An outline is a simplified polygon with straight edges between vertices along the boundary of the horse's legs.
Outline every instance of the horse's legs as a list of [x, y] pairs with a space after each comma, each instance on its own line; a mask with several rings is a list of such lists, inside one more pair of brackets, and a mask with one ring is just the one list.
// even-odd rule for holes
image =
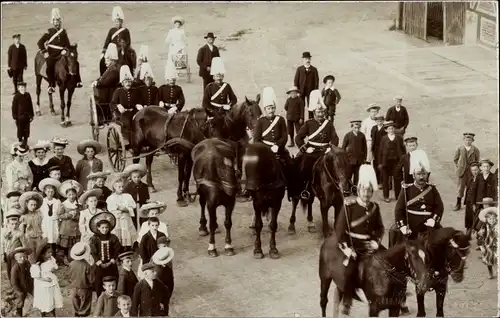
[[208, 202], [209, 222], [209, 227], [210, 231], [209, 235], [209, 243], [208, 252], [209, 256], [215, 257], [219, 256], [215, 246], [215, 233], [217, 222], [217, 218], [216, 209], [217, 207], [214, 202]]
[[65, 87], [63, 86], [59, 86], [60, 107], [61, 109], [61, 125], [65, 126], [65, 96], [64, 98], [65, 92]]
[[185, 158], [186, 160], [184, 168], [184, 172], [183, 189], [183, 194], [184, 198], [190, 200], [189, 186], [191, 173], [192, 171], [193, 162], [190, 156], [186, 156]]
[[[152, 165], [154, 158], [154, 154], [149, 154], [151, 155], [146, 156], [147, 178], [147, 182], [150, 194], [151, 193], [157, 192], [153, 184], [152, 175]], [[139, 151], [143, 147], [138, 147]]]
[[278, 250], [276, 247], [276, 234], [278, 226], [277, 220], [281, 206], [281, 202], [277, 202], [273, 207], [272, 205], [271, 209], [272, 216], [271, 221], [269, 227], [271, 231], [270, 240], [270, 250], [269, 255], [272, 259], [276, 259], [280, 258], [280, 255]]
[[48, 93], [49, 101], [49, 106], [51, 115], [55, 116], [56, 115], [57, 115], [54, 109], [53, 97], [53, 93]]
[[185, 174], [186, 159], [184, 154], [179, 154], [178, 157], [178, 179], [177, 200], [177, 205], [180, 207], [185, 207], [188, 205], [183, 196], [182, 188], [184, 180]]
[[36, 94], [37, 98], [36, 105], [36, 114], [37, 116], [41, 116], [40, 103], [41, 85], [43, 79], [42, 76], [38, 75], [36, 75]]
[[67, 106], [66, 115], [66, 125], [69, 126], [73, 123], [71, 123], [70, 115], [70, 111], [72, 103], [72, 98], [75, 91], [75, 88], [69, 88], [68, 91], [67, 103], [66, 108]]
[[255, 217], [255, 231], [256, 237], [254, 247], [254, 258], [260, 259], [264, 258], [264, 255], [262, 251], [261, 240], [261, 234], [263, 226], [262, 216], [262, 212], [261, 207], [257, 206], [255, 202], [256, 202], [256, 198], [254, 198], [253, 202]]
[[225, 255], [229, 256], [233, 256], [235, 254], [234, 249], [232, 245], [231, 233], [232, 223], [232, 215], [234, 208], [235, 202], [235, 198], [230, 198], [231, 202], [227, 202], [225, 209], [225, 219], [224, 223], [226, 231], [225, 244]]
[[334, 288], [333, 303], [333, 318], [337, 318], [339, 317], [340, 309], [340, 302], [341, 302], [343, 297], [343, 293], [336, 287]]
[[323, 232], [324, 238], [327, 238], [330, 234], [331, 231], [328, 218], [328, 214], [330, 207], [331, 206], [324, 204], [322, 201], [320, 204], [321, 215], [322, 217], [323, 228]]
[[316, 229], [313, 219], [312, 212], [312, 206], [314, 201], [314, 197], [310, 196], [312, 197], [307, 201], [307, 214], [308, 228], [308, 232], [311, 233], [315, 233], [317, 232]]
[[330, 277], [326, 278], [320, 278], [321, 282], [320, 299], [320, 304], [322, 312], [322, 317], [326, 317], [326, 311], [328, 300], [328, 292], [332, 281]]
[[418, 310], [417, 308], [417, 313], [416, 317], [425, 317], [426, 315], [425, 308], [425, 304], [424, 302], [425, 298], [425, 294], [423, 294], [417, 293], [416, 298], [417, 296], [417, 304]]
[[206, 215], [205, 217], [206, 199], [205, 194], [201, 191], [199, 191], [199, 202], [201, 210], [200, 220], [199, 235], [202, 236], [206, 236], [208, 235], [207, 222]]
[[295, 196], [292, 196], [292, 211], [290, 219], [290, 223], [288, 229], [288, 234], [290, 235], [294, 235], [296, 232], [295, 226], [296, 218], [296, 212], [299, 201], [299, 197]]
[[443, 312], [444, 302], [446, 294], [447, 285], [446, 284], [442, 284], [442, 286], [440, 286], [435, 289], [436, 297], [436, 317], [444, 317], [444, 310]]

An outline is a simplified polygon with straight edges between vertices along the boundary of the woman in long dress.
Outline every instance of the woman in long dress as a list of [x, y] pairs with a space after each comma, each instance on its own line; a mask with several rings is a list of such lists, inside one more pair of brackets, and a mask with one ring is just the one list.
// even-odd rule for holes
[[50, 148], [50, 141], [41, 141], [39, 140], [36, 145], [30, 148], [33, 150], [35, 157], [27, 163], [29, 166], [33, 175], [33, 180], [32, 189], [38, 189], [38, 185], [42, 179], [49, 177], [49, 167], [50, 169], [49, 160], [50, 158], [47, 157], [47, 153]]
[[[18, 191], [22, 192], [29, 191], [33, 182], [33, 175], [29, 166], [25, 159], [26, 154], [28, 153], [28, 149], [23, 147], [20, 143], [14, 143], [11, 148], [11, 154], [14, 160], [8, 164], [5, 169], [6, 178], [7, 184], [7, 192], [14, 191]], [[23, 189], [19, 188], [21, 184], [24, 184]]]
[[176, 61], [174, 57], [179, 54], [185, 55], [184, 53], [186, 50], [187, 44], [187, 40], [183, 26], [184, 26], [185, 22], [183, 18], [178, 16], [172, 17], [172, 22], [174, 26], [173, 28], [169, 30], [168, 34], [165, 41], [168, 47], [168, 59], [175, 62], [176, 67], [180, 66], [176, 63]]

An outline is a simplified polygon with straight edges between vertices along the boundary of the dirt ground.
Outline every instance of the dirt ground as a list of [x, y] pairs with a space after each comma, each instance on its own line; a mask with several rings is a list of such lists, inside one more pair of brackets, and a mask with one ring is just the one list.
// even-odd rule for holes
[[[294, 73], [303, 51], [310, 51], [321, 78], [331, 73], [337, 77], [336, 85], [343, 97], [338, 109], [336, 126], [341, 138], [348, 130], [349, 120], [368, 117], [364, 110], [369, 103], [378, 102], [385, 113], [395, 94], [402, 94], [410, 115], [409, 135], [418, 135], [420, 146], [429, 154], [432, 171], [432, 182], [436, 183], [445, 202], [444, 225], [463, 229], [464, 210], [453, 212], [450, 207], [455, 200], [455, 183], [452, 157], [464, 131], [473, 131], [482, 157], [498, 158], [498, 108], [496, 74], [475, 71], [474, 66], [492, 55], [477, 47], [456, 57], [452, 48], [434, 46], [388, 30], [396, 16], [398, 6], [394, 3], [345, 3], [317, 4], [297, 3], [263, 4], [143, 4], [123, 5], [126, 26], [131, 32], [133, 46], [138, 50], [140, 44], [149, 44], [150, 58], [158, 83], [162, 83], [167, 52], [164, 40], [169, 29], [171, 16], [180, 15], [185, 18], [193, 83], [187, 84], [184, 78], [178, 80], [186, 95], [188, 108], [200, 106], [202, 87], [195, 59], [197, 50], [204, 42], [203, 36], [208, 32], [215, 32], [227, 70], [226, 78], [240, 100], [246, 95], [253, 98], [265, 86], [273, 86], [278, 96], [278, 104], [283, 105], [286, 97], [284, 92], [293, 82]], [[286, 234], [291, 205], [285, 201], [279, 219], [278, 248], [283, 256], [278, 260], [254, 260], [252, 254], [254, 239], [248, 227], [253, 211], [250, 203], [238, 203], [233, 216], [233, 243], [238, 255], [211, 259], [207, 254], [208, 238], [198, 236], [199, 205], [194, 203], [184, 209], [175, 206], [176, 171], [166, 156], [155, 160], [153, 175], [157, 191], [152, 198], [168, 202], [169, 207], [162, 219], [168, 222], [176, 255], [174, 261], [176, 285], [171, 305], [171, 316], [252, 316], [257, 317], [318, 316], [320, 312], [317, 266], [322, 234], [308, 234], [305, 216], [299, 212], [295, 237]], [[91, 93], [90, 83], [98, 77], [98, 60], [107, 31], [112, 24], [110, 17], [113, 4], [58, 4], [71, 40], [78, 43], [81, 72], [85, 87], [76, 91], [72, 112], [73, 127], [64, 129], [59, 126], [59, 117], [50, 116], [45, 82], [42, 94], [42, 117], [37, 117], [32, 125], [32, 142], [62, 135], [72, 142], [67, 152], [77, 161], [76, 142], [90, 137], [88, 101]], [[478, 252], [473, 251], [469, 257], [465, 281], [460, 284], [450, 283], [444, 312], [448, 316], [494, 316], [497, 311], [497, 280], [488, 280], [486, 267], [478, 259]], [[28, 51], [28, 70], [25, 74], [29, 92], [35, 98], [33, 63], [38, 38], [49, 27], [51, 5], [45, 4], [2, 5], [2, 46], [6, 52], [13, 33], [20, 33]], [[2, 171], [8, 161], [6, 146], [15, 141], [15, 129], [10, 113], [12, 86], [6, 74], [6, 57], [2, 54]], [[381, 206], [386, 227], [392, 226], [394, 202], [387, 204], [380, 199], [381, 194], [376, 194]], [[428, 316], [435, 316], [435, 296], [431, 292], [426, 296]], [[367, 316], [366, 304], [354, 303], [353, 317]], [[65, 307], [57, 312], [59, 316], [72, 315], [71, 299], [65, 297]], [[64, 294], [68, 297], [66, 269], [61, 269], [59, 275]], [[415, 296], [410, 296], [408, 304], [413, 315], [416, 311]], [[218, 250], [223, 249], [223, 236], [216, 236]], [[316, 205], [314, 215], [319, 230], [320, 211]], [[264, 234], [264, 252], [268, 252], [267, 229]], [[6, 284], [4, 271], [2, 271], [2, 292]], [[99, 155], [107, 163], [107, 153]], [[30, 316], [40, 315], [37, 311], [31, 311]], [[331, 296], [328, 311], [331, 315]], [[277, 112], [284, 114], [281, 106]], [[106, 143], [102, 133], [101, 142]]]

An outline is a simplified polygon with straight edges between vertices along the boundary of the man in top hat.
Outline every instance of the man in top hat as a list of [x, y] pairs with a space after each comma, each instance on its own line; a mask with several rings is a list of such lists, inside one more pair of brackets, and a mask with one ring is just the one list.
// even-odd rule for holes
[[123, 11], [120, 6], [115, 6], [112, 11], [112, 15], [111, 18], [115, 25], [109, 30], [104, 43], [101, 56], [100, 67], [101, 76], [106, 69], [104, 64], [105, 54], [107, 50], [110, 43], [114, 43], [117, 47], [121, 40], [125, 41], [125, 46], [130, 47], [131, 43], [131, 39], [130, 32], [127, 28], [123, 27], [124, 17]]
[[154, 82], [154, 75], [151, 66], [148, 62], [144, 62], [146, 63], [142, 63], [139, 72], [139, 80], [146, 84], [139, 88], [141, 99], [140, 104], [144, 107], [153, 105], [158, 107], [158, 95], [159, 91]]
[[359, 169], [362, 164], [366, 162], [367, 158], [367, 147], [366, 136], [360, 130], [361, 124], [361, 120], [352, 120], [350, 122], [352, 130], [346, 133], [343, 140], [342, 147], [349, 155], [349, 160], [351, 168], [350, 170], [350, 174], [348, 178], [350, 181], [352, 178], [352, 184], [356, 185], [358, 181], [358, 175]]
[[120, 69], [120, 81], [123, 87], [118, 88], [114, 93], [111, 103], [114, 115], [123, 125], [122, 130], [124, 137], [128, 140], [133, 117], [142, 106], [140, 103], [141, 101], [141, 96], [139, 91], [135, 89], [131, 89], [133, 81], [133, 77], [129, 67], [126, 65], [122, 65]]
[[323, 99], [325, 105], [327, 109], [327, 117], [333, 124], [336, 111], [336, 105], [341, 101], [341, 96], [338, 90], [334, 87], [335, 77], [332, 75], [328, 75], [322, 80], [325, 86], [321, 92]]
[[114, 91], [120, 86], [120, 71], [118, 61], [118, 51], [115, 43], [110, 43], [108, 46], [103, 58], [105, 66], [105, 70], [101, 72], [101, 76], [97, 80], [92, 83], [92, 87], [97, 88], [98, 94], [98, 101], [96, 101], [100, 106], [101, 111], [97, 112], [99, 126], [104, 125], [104, 121], [110, 121], [112, 117], [109, 104], [113, 96]]
[[51, 21], [54, 27], [49, 29], [40, 39], [37, 44], [46, 59], [47, 67], [47, 76], [49, 84], [49, 93], [55, 92], [55, 65], [60, 56], [68, 54], [67, 49], [70, 45], [70, 41], [67, 32], [62, 26], [62, 18], [58, 8], [53, 8], [51, 14]]
[[229, 111], [237, 102], [237, 98], [234, 93], [232, 88], [229, 83], [223, 81], [225, 72], [225, 67], [223, 61], [220, 57], [215, 57], [212, 62], [211, 67], [210, 74], [213, 75], [214, 81], [205, 88], [203, 100], [203, 106], [209, 118], [219, 115], [220, 116], [225, 116], [225, 113]]
[[174, 64], [171, 60], [168, 60], [166, 64], [165, 71], [165, 78], [166, 84], [159, 87], [158, 94], [159, 106], [163, 107], [170, 113], [181, 112], [185, 104], [185, 100], [182, 88], [176, 84], [177, 71]]
[[[319, 89], [311, 92], [308, 110], [314, 113], [314, 118], [306, 121], [297, 134], [295, 138], [295, 142], [300, 151], [297, 156], [302, 158], [302, 169], [301, 174], [303, 185], [308, 184], [303, 194], [307, 196], [306, 192], [310, 192], [310, 182], [312, 178], [312, 168], [315, 161], [325, 153], [331, 151], [331, 145], [337, 146], [339, 141], [337, 134], [334, 127], [329, 120], [326, 119], [326, 108], [323, 103]], [[308, 140], [306, 144], [305, 140], [306, 136]]]
[[199, 49], [197, 56], [197, 63], [199, 66], [199, 75], [203, 80], [203, 90], [205, 90], [209, 83], [213, 82], [214, 80], [211, 73], [212, 60], [216, 57], [220, 57], [219, 49], [213, 44], [216, 38], [212, 32], [210, 32], [204, 37], [206, 40], [206, 44]]
[[478, 148], [474, 145], [473, 145], [475, 134], [466, 132], [468, 133], [463, 133], [463, 137], [464, 145], [458, 147], [455, 153], [453, 160], [456, 168], [457, 186], [457, 198], [456, 203], [453, 209], [455, 211], [460, 210], [461, 206], [462, 198], [464, 197], [464, 193], [466, 189], [466, 183], [470, 176], [470, 164], [474, 162], [478, 162], [480, 159], [480, 152]]
[[[372, 144], [371, 131], [373, 127], [377, 125], [375, 118], [378, 114], [381, 107], [374, 103], [371, 103], [366, 109], [366, 110], [370, 115], [361, 122], [361, 125], [360, 130], [365, 136], [367, 145], [367, 149], [371, 149]], [[371, 163], [373, 159], [371, 151], [368, 151], [367, 156], [367, 161]]]
[[30, 94], [26, 90], [26, 82], [17, 82], [18, 90], [15, 94], [12, 101], [12, 115], [17, 127], [17, 133], [18, 141], [22, 143], [23, 146], [27, 146], [27, 142], [30, 135], [30, 124], [34, 117], [34, 112], [32, 100]]
[[[294, 85], [298, 88], [300, 95], [306, 105], [309, 106], [309, 98], [310, 94], [313, 90], [317, 90], [319, 86], [319, 77], [317, 68], [311, 65], [311, 56], [310, 52], [303, 52], [302, 59], [303, 65], [299, 66], [296, 71], [294, 79]], [[309, 111], [309, 119], [313, 119], [313, 111]]]
[[410, 239], [418, 239], [418, 234], [434, 228], [440, 228], [440, 222], [442, 218], [444, 208], [442, 199], [435, 185], [427, 183], [428, 172], [430, 174], [430, 165], [426, 154], [421, 150], [416, 150], [412, 153], [410, 165], [410, 171], [413, 175], [415, 180], [413, 184], [404, 184], [401, 193], [399, 194], [395, 209], [395, 227], [391, 228], [389, 239], [389, 245], [392, 246], [399, 243], [403, 240], [403, 234]]
[[26, 47], [20, 42], [21, 38], [21, 34], [15, 34], [12, 36], [13, 40], [13, 44], [9, 47], [8, 52], [8, 72], [10, 77], [12, 77], [14, 88], [14, 95], [17, 91], [17, 82], [23, 82], [23, 73], [27, 68], [27, 54]]
[[402, 97], [397, 95], [394, 99], [395, 105], [388, 109], [385, 117], [386, 121], [393, 121], [395, 124], [395, 133], [402, 136], [404, 135], [409, 124], [409, 116], [406, 107], [402, 106]]

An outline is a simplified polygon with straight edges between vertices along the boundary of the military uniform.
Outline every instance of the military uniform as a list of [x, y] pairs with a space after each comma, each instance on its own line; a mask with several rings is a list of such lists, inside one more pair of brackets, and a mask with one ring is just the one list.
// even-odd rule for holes
[[177, 107], [178, 112], [182, 111], [185, 104], [185, 99], [182, 88], [177, 85], [166, 84], [159, 87], [158, 92], [158, 100], [165, 104], [164, 108], [168, 110], [172, 107]]
[[[125, 41], [126, 45], [127, 48], [131, 46], [131, 38], [130, 33], [128, 29], [123, 27], [119, 29], [115, 27], [114, 27], [109, 30], [106, 38], [104, 44], [102, 51], [103, 55], [105, 53], [109, 43], [114, 43], [118, 47], [120, 47], [119, 43], [123, 40]], [[104, 60], [104, 58], [102, 58], [100, 62], [100, 71], [101, 75], [105, 72], [106, 68]]]
[[144, 85], [139, 89], [141, 97], [141, 101], [140, 104], [144, 106], [147, 106], [154, 105], [158, 106], [159, 98], [158, 100], [159, 89], [154, 85], [149, 86]]
[[[136, 105], [141, 103], [141, 97], [139, 89], [128, 89], [121, 87], [114, 92], [113, 97], [111, 102], [111, 106], [115, 115], [119, 118], [123, 125], [122, 129], [124, 135], [128, 140], [129, 129], [131, 128], [133, 116], [137, 113]], [[120, 114], [116, 107], [120, 104], [125, 108], [126, 112]]]
[[[54, 27], [48, 29], [47, 33], [44, 34], [40, 39], [37, 44], [39, 48], [42, 52], [47, 52], [49, 56], [46, 60], [47, 66], [47, 75], [50, 87], [55, 87], [55, 64], [61, 54], [62, 50], [69, 48], [70, 42], [68, 35], [65, 29], [57, 29]], [[45, 46], [46, 41], [48, 45], [46, 50]]]
[[112, 99], [114, 93], [117, 88], [120, 87], [119, 78], [119, 64], [114, 63], [109, 66], [96, 82], [96, 86], [98, 94], [98, 102], [100, 105], [100, 111], [98, 110], [98, 118], [100, 125], [105, 121], [110, 121], [112, 116], [111, 117], [111, 112], [110, 103]]
[[222, 106], [229, 104], [232, 108], [237, 102], [237, 98], [234, 93], [233, 90], [229, 84], [225, 82], [219, 83], [215, 82], [208, 84], [204, 92], [203, 107], [209, 116], [213, 117], [217, 115], [223, 115], [225, 111]]

